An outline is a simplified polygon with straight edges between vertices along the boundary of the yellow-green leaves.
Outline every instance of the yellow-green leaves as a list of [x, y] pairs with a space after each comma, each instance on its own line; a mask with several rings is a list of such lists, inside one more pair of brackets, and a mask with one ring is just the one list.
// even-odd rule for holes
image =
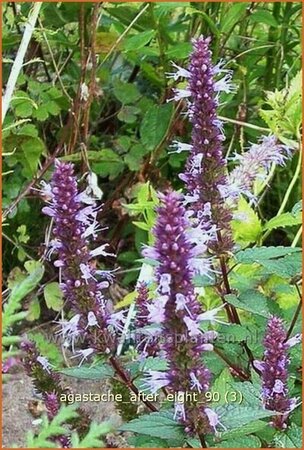
[[59, 311], [62, 309], [63, 305], [63, 294], [59, 286], [59, 282], [52, 282], [48, 284], [47, 284], [44, 289], [44, 297], [48, 308], [52, 309], [55, 311]]
[[242, 197], [239, 202], [237, 210], [234, 215], [234, 218], [232, 222], [232, 227], [233, 235], [235, 242], [241, 246], [242, 248], [245, 247], [249, 244], [258, 241], [261, 235], [262, 231], [262, 225], [260, 220], [257, 214], [244, 198]]

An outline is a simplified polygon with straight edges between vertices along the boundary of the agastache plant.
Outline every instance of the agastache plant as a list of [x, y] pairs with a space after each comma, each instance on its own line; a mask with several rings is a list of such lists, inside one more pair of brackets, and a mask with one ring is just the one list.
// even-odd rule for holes
[[273, 411], [276, 413], [271, 423], [275, 428], [282, 429], [286, 428], [286, 421], [291, 411], [296, 407], [297, 399], [289, 397], [287, 384], [288, 380], [288, 367], [289, 363], [288, 352], [289, 348], [301, 341], [301, 336], [299, 335], [287, 340], [287, 336], [282, 319], [272, 316], [268, 321], [264, 342], [265, 351], [263, 361], [256, 363], [257, 367], [262, 371], [262, 394], [263, 404], [265, 408]]
[[256, 197], [253, 192], [254, 184], [256, 180], [266, 181], [265, 180], [273, 164], [277, 164], [281, 166], [285, 165], [286, 161], [291, 155], [291, 150], [285, 145], [279, 144], [276, 137], [272, 135], [262, 137], [258, 144], [252, 144], [249, 150], [240, 155], [236, 154], [233, 159], [238, 162], [238, 165], [233, 169], [229, 175], [229, 182], [225, 193], [223, 189], [223, 195], [228, 198], [232, 205], [243, 195], [248, 198], [251, 202], [256, 203]]
[[[211, 250], [217, 254], [222, 254], [232, 249], [232, 242], [230, 225], [232, 214], [222, 193], [228, 183], [226, 163], [223, 154], [222, 142], [225, 138], [221, 121], [217, 117], [218, 96], [221, 91], [229, 92], [231, 88], [230, 80], [232, 75], [229, 71], [222, 69], [221, 64], [214, 66], [211, 61], [210, 38], [200, 38], [193, 40], [193, 51], [191, 55], [188, 70], [178, 68], [177, 74], [173, 74], [173, 78], [185, 77], [188, 81], [188, 89], [180, 90], [175, 90], [174, 100], [191, 97], [188, 105], [189, 119], [192, 124], [191, 144], [176, 143], [177, 151], [189, 150], [185, 171], [179, 176], [185, 183], [188, 194], [188, 201], [191, 205], [194, 218], [201, 219], [207, 206], [210, 210], [211, 223], [217, 231], [212, 237], [208, 245]], [[217, 78], [223, 71], [224, 77], [220, 79]], [[219, 231], [222, 235], [219, 243]]]
[[[67, 393], [67, 390], [62, 387], [60, 375], [54, 371], [53, 367], [46, 357], [42, 356], [33, 342], [25, 340], [21, 344], [21, 349], [23, 353], [23, 365], [28, 375], [31, 377], [35, 393], [41, 395], [45, 405], [48, 419], [51, 420], [57, 415], [61, 406], [60, 396]], [[87, 431], [90, 421], [88, 414], [80, 408], [79, 410], [79, 416], [73, 420], [73, 426], [77, 428], [80, 433]], [[60, 435], [53, 439], [63, 448], [70, 448], [70, 437], [65, 435]]]
[[[195, 394], [191, 400], [180, 401], [175, 404], [174, 417], [183, 423], [186, 431], [190, 433], [197, 432], [199, 436], [213, 429], [219, 423], [216, 414], [207, 407], [204, 396], [209, 387], [211, 374], [202, 361], [202, 354], [213, 349], [212, 343], [208, 342], [216, 337], [216, 333], [212, 332], [203, 333], [200, 329], [200, 322], [204, 320], [216, 321], [216, 314], [222, 308], [217, 308], [213, 311], [203, 312], [194, 290], [193, 279], [198, 267], [197, 256], [205, 251], [205, 244], [193, 239], [191, 232], [191, 227], [183, 204], [183, 196], [174, 192], [170, 192], [166, 194], [160, 194], [161, 205], [158, 209], [158, 219], [153, 231], [155, 238], [155, 245], [144, 250], [144, 255], [157, 261], [155, 277], [158, 286], [154, 303], [154, 309], [150, 311], [148, 318], [149, 322], [159, 325], [165, 338], [161, 345], [161, 349], [164, 354], [169, 365], [168, 372], [149, 371], [146, 381], [147, 388], [156, 393], [158, 389], [165, 388], [170, 392], [178, 393], [181, 398], [188, 393]], [[203, 229], [200, 236], [204, 235]]]
[[93, 200], [85, 191], [79, 192], [73, 166], [69, 163], [56, 161], [51, 183], [47, 188], [50, 199], [50, 205], [43, 208], [44, 213], [52, 217], [54, 221], [53, 234], [54, 238], [50, 242], [48, 254], [57, 253], [57, 258], [53, 264], [60, 269], [61, 279], [61, 287], [70, 308], [74, 314], [73, 318], [60, 322], [61, 328], [59, 332], [63, 337], [66, 345], [71, 345], [73, 352], [75, 348], [75, 343], [79, 337], [87, 341], [88, 348], [78, 350], [73, 357], [80, 357], [80, 364], [95, 352], [104, 353], [109, 353], [114, 344], [112, 335], [108, 327], [113, 319], [107, 301], [101, 291], [108, 287], [111, 280], [111, 273], [94, 268], [94, 258], [99, 255], [106, 256], [110, 254], [105, 250], [106, 244], [101, 245], [93, 250], [88, 247], [90, 238], [95, 239], [100, 228], [96, 218], [98, 210]]
[[159, 337], [161, 330], [157, 327], [152, 327], [149, 321], [153, 306], [153, 304], [149, 296], [149, 289], [147, 283], [141, 281], [137, 288], [137, 294], [135, 302], [136, 304], [136, 316], [134, 322], [135, 332], [136, 348], [140, 355], [141, 360], [149, 356], [153, 356], [157, 354], [159, 350]]

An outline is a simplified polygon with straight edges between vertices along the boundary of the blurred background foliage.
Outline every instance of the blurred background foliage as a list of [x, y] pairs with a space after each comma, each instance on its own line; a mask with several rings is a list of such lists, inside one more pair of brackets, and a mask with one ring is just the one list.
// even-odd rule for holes
[[[149, 240], [149, 230], [154, 219], [155, 191], [171, 186], [177, 189], [183, 188], [178, 176], [185, 162], [186, 154], [170, 154], [172, 139], [188, 141], [190, 127], [182, 112], [184, 105], [170, 102], [176, 82], [166, 76], [172, 71], [172, 61], [181, 66], [186, 66], [191, 48], [191, 38], [202, 34], [211, 36], [214, 63], [223, 60], [226, 68], [233, 70], [235, 92], [225, 95], [218, 114], [225, 119], [225, 150], [229, 156], [245, 150], [263, 134], [274, 133], [284, 142], [298, 149], [301, 119], [300, 34], [301, 2], [264, 2], [226, 3], [221, 2], [95, 3], [44, 2], [3, 128], [4, 174], [3, 178], [4, 236], [4, 280], [10, 272], [10, 284], [21, 275], [10, 270], [28, 260], [43, 256], [47, 220], [41, 215], [42, 195], [35, 189], [26, 189], [30, 183], [38, 190], [40, 181], [34, 185], [33, 181], [42, 169], [44, 179], [49, 179], [52, 167], [45, 164], [55, 156], [76, 162], [80, 177], [91, 170], [98, 176], [91, 180], [92, 186], [105, 204], [99, 218], [108, 228], [102, 237], [119, 256], [111, 264], [120, 266], [118, 279], [122, 288], [132, 286], [138, 274], [141, 245]], [[285, 201], [283, 212], [291, 211], [300, 198], [299, 160], [296, 154], [285, 168], [276, 168], [258, 206], [259, 215], [265, 222], [276, 215]], [[4, 88], [20, 43], [25, 23], [31, 8], [31, 3], [8, 3], [3, 4], [3, 78]], [[267, 243], [274, 245], [290, 245], [299, 227], [274, 227], [266, 237]], [[55, 311], [61, 308], [61, 298], [54, 302], [58, 289], [54, 285], [51, 299], [45, 294], [45, 301], [51, 303]], [[56, 272], [46, 261], [47, 282], [56, 279]], [[34, 297], [31, 301], [33, 318], [39, 317]]]

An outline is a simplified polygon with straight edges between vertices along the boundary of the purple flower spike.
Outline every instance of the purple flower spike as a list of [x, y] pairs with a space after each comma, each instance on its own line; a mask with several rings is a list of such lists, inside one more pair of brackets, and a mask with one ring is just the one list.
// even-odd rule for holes
[[201, 37], [193, 41], [193, 50], [188, 70], [190, 74], [188, 88], [190, 95], [189, 117], [192, 124], [191, 149], [187, 160], [185, 172], [181, 175], [181, 179], [185, 181], [188, 192], [196, 200], [191, 203], [191, 208], [198, 218], [206, 205], [210, 205], [211, 221], [222, 234], [222, 242], [218, 242], [215, 238], [207, 246], [217, 254], [229, 251], [232, 247], [230, 224], [232, 217], [231, 212], [224, 199], [223, 192], [227, 186], [226, 165], [222, 149], [222, 142], [224, 138], [221, 121], [217, 117], [218, 95], [219, 91], [229, 91], [230, 72], [225, 71], [225, 76], [220, 80], [216, 81], [217, 74], [224, 71], [218, 66], [213, 66], [211, 60], [211, 52], [209, 48], [210, 39]]
[[290, 399], [288, 396], [287, 382], [288, 378], [288, 368], [289, 360], [287, 354], [289, 346], [286, 340], [286, 332], [283, 325], [283, 321], [279, 318], [274, 316], [269, 319], [264, 340], [265, 351], [264, 352], [264, 359], [262, 363], [262, 388], [263, 402], [266, 409], [272, 410], [278, 413], [272, 420], [272, 425], [278, 429], [282, 429], [286, 428], [286, 421], [289, 414], [295, 406], [295, 399]]
[[54, 393], [56, 392], [52, 392], [50, 393], [46, 393], [45, 396], [45, 405], [46, 407], [49, 420], [51, 420], [55, 417], [58, 412], [60, 407], [60, 403], [58, 398], [58, 394]]
[[[161, 373], [161, 380], [169, 391], [182, 397], [186, 393], [194, 394], [190, 399], [177, 403], [175, 415], [185, 426], [188, 431], [205, 432], [212, 430], [204, 405], [204, 394], [208, 390], [211, 374], [202, 361], [202, 354], [205, 348], [206, 340], [199, 327], [201, 308], [194, 290], [192, 279], [195, 273], [193, 262], [197, 254], [197, 243], [192, 241], [191, 228], [183, 203], [183, 197], [175, 192], [170, 192], [166, 195], [160, 194], [161, 205], [158, 209], [158, 219], [153, 231], [155, 238], [154, 252], [157, 256], [156, 279], [158, 286], [156, 293], [157, 297], [154, 301], [158, 311], [157, 320], [162, 310], [162, 335], [167, 337], [161, 344], [161, 351], [165, 354], [169, 365], [168, 373]], [[159, 388], [160, 382], [159, 372], [154, 378], [150, 372], [147, 383], [154, 392]]]
[[74, 352], [74, 343], [80, 335], [87, 340], [89, 348], [98, 352], [104, 352], [113, 340], [108, 334], [107, 326], [111, 316], [107, 308], [107, 303], [101, 291], [105, 282], [100, 280], [100, 272], [94, 268], [92, 258], [100, 254], [104, 255], [108, 253], [104, 250], [105, 244], [92, 251], [89, 248], [89, 237], [94, 236], [99, 227], [96, 219], [98, 210], [93, 200], [83, 193], [79, 193], [73, 165], [69, 163], [56, 161], [51, 184], [51, 205], [43, 208], [43, 212], [53, 218], [54, 222], [53, 234], [54, 238], [51, 242], [51, 249], [50, 254], [57, 253], [57, 259], [53, 264], [61, 269], [61, 287], [68, 303], [75, 316], [68, 322], [62, 323], [62, 334], [67, 345], [71, 345]]

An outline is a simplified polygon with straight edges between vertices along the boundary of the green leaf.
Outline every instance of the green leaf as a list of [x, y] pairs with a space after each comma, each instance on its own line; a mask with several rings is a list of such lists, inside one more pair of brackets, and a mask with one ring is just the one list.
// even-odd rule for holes
[[123, 82], [117, 79], [113, 82], [113, 91], [116, 98], [123, 104], [130, 104], [136, 102], [141, 96], [141, 95], [137, 88], [134, 84], [128, 83]]
[[104, 442], [99, 438], [102, 436], [112, 431], [112, 427], [111, 424], [106, 422], [101, 424], [98, 424], [94, 422], [91, 422], [89, 430], [85, 436], [80, 440], [77, 433], [72, 433], [71, 440], [72, 448], [99, 448], [104, 447]]
[[216, 411], [220, 418], [221, 423], [229, 429], [239, 428], [239, 427], [247, 424], [257, 420], [269, 417], [274, 416], [274, 412], [260, 408], [247, 406], [241, 406], [230, 404], [216, 408]]
[[251, 243], [256, 242], [262, 234], [262, 227], [261, 222], [257, 214], [245, 199], [242, 197], [238, 203], [238, 207], [234, 215], [234, 218], [231, 223], [232, 227], [233, 235], [235, 242], [243, 247], [247, 246]]
[[24, 266], [28, 273], [31, 274], [37, 270], [38, 270], [44, 267], [40, 261], [30, 260], [29, 260], [24, 263]]
[[60, 372], [61, 373], [68, 376], [77, 378], [81, 379], [94, 380], [100, 380], [106, 378], [112, 377], [114, 373], [113, 369], [109, 365], [105, 363], [103, 364], [97, 364], [93, 366], [84, 366], [76, 367], [61, 369]]
[[3, 336], [2, 339], [2, 345], [4, 346], [8, 346], [15, 345], [21, 342], [22, 340], [21, 336]]
[[167, 104], [158, 106], [156, 105], [148, 110], [145, 115], [141, 124], [140, 131], [141, 141], [143, 145], [148, 149], [146, 150], [152, 151], [160, 145], [164, 139], [168, 131], [171, 121], [173, 112], [173, 108], [172, 104], [168, 103]]
[[221, 441], [220, 446], [222, 448], [242, 448], [240, 449], [249, 448], [259, 448], [261, 447], [261, 443], [259, 439], [255, 436], [244, 436], [242, 437], [238, 437], [234, 438], [234, 439]]
[[44, 273], [44, 268], [40, 262], [40, 265], [24, 279], [20, 283], [15, 285], [12, 290], [8, 299], [7, 303], [4, 308], [3, 321], [2, 325], [3, 327], [3, 333], [5, 333], [8, 327], [16, 320], [20, 320], [26, 316], [27, 312], [15, 314], [21, 305], [21, 300], [33, 290], [38, 284], [42, 277]]
[[214, 402], [214, 407], [215, 405], [219, 406], [225, 404], [226, 400], [225, 399], [226, 394], [229, 390], [230, 386], [230, 382], [232, 382], [233, 378], [228, 368], [225, 368], [216, 379], [213, 384], [211, 390], [212, 393], [219, 393], [218, 398], [219, 396], [219, 400]]
[[240, 383], [241, 382], [234, 382], [233, 379], [230, 383], [230, 390], [232, 387], [232, 389], [240, 394], [242, 400], [242, 404], [243, 406], [247, 406], [259, 408], [261, 405], [261, 388], [260, 383], [258, 384], [252, 384], [254, 383], [248, 381]]
[[274, 443], [276, 448], [302, 448], [302, 429], [298, 426], [293, 423], [286, 431], [282, 432], [278, 432], [274, 437]]
[[63, 363], [63, 358], [62, 353], [60, 347], [55, 344], [57, 343], [50, 342], [45, 334], [36, 332], [29, 331], [28, 335], [31, 340], [34, 341], [41, 355], [45, 356], [53, 365], [58, 366]]
[[23, 118], [30, 117], [33, 113], [33, 107], [31, 103], [27, 101], [23, 101], [21, 102], [15, 106], [15, 112], [17, 116]]
[[235, 258], [238, 263], [247, 264], [268, 260], [276, 258], [280, 258], [294, 253], [300, 252], [302, 248], [296, 247], [294, 248], [290, 247], [277, 246], [279, 247], [262, 247], [250, 248], [236, 253]]
[[156, 31], [152, 30], [148, 30], [143, 32], [142, 32], [130, 37], [124, 41], [124, 45], [123, 46], [125, 51], [130, 51], [137, 50], [143, 47], [150, 42], [150, 41], [154, 36]]
[[46, 304], [49, 309], [53, 309], [55, 311], [60, 311], [62, 308], [64, 303], [63, 298], [63, 293], [59, 286], [59, 282], [51, 282], [44, 287], [44, 296], [46, 303]]
[[139, 108], [133, 107], [135, 106], [129, 106], [127, 105], [122, 107], [118, 115], [117, 116], [119, 120], [126, 123], [131, 123], [129, 124], [136, 122], [137, 118], [137, 114], [140, 112]]
[[292, 278], [302, 273], [302, 257], [300, 253], [295, 254], [286, 256], [277, 260], [263, 260], [259, 262], [264, 268], [264, 272], [268, 274], [273, 273], [284, 278]]
[[124, 158], [124, 162], [128, 165], [129, 169], [132, 170], [137, 171], [140, 167], [142, 163], [144, 155], [148, 152], [146, 150], [141, 144], [137, 144], [131, 147], [131, 148]]
[[140, 363], [139, 370], [143, 372], [146, 371], [151, 370], [162, 371], [166, 371], [168, 368], [168, 361], [162, 358], [158, 357], [148, 357], [145, 359]]
[[221, 440], [238, 438], [238, 437], [258, 432], [268, 426], [267, 422], [265, 422], [261, 420], [256, 420], [254, 421], [229, 431], [225, 431], [221, 433]]
[[45, 121], [47, 120], [49, 116], [48, 105], [46, 104], [41, 104], [33, 113], [33, 117], [40, 121]]
[[172, 416], [167, 413], [154, 412], [154, 413], [143, 415], [136, 419], [132, 420], [128, 423], [123, 425], [120, 429], [122, 431], [129, 431], [141, 434], [160, 438], [165, 439], [175, 439], [183, 443], [185, 436], [183, 428], [177, 421], [173, 420]]
[[234, 26], [236, 23], [242, 20], [242, 16], [244, 13], [247, 7], [247, 3], [232, 3], [234, 4], [229, 4], [229, 8], [227, 12], [223, 17], [220, 26], [222, 33], [226, 33], [230, 31]]
[[107, 177], [108, 175], [110, 180], [115, 179], [123, 170], [125, 166], [119, 155], [118, 155], [113, 151], [109, 149], [104, 149], [98, 152], [98, 162], [95, 162], [91, 165], [94, 172], [102, 177]]
[[250, 336], [251, 334], [249, 329], [244, 325], [233, 324], [229, 324], [229, 325], [230, 326], [222, 325], [218, 331], [219, 332], [219, 336], [217, 340], [217, 342], [227, 342], [234, 343], [244, 341], [251, 337]]
[[268, 308], [267, 304], [267, 300], [265, 296], [259, 292], [254, 290], [249, 290], [244, 292], [238, 297], [233, 294], [226, 295], [225, 298], [228, 303], [240, 309], [268, 318], [270, 314]]
[[188, 57], [192, 50], [192, 46], [190, 43], [186, 42], [181, 42], [183, 43], [174, 43], [174, 45], [169, 47], [167, 52], [166, 53], [167, 57], [170, 58], [174, 58], [183, 59]]
[[52, 420], [50, 423], [45, 415], [42, 419], [42, 425], [41, 429], [38, 434], [39, 435], [34, 435], [32, 431], [28, 432], [27, 437], [27, 448], [57, 448], [58, 446], [52, 440], [55, 436], [66, 435], [69, 433], [68, 428], [63, 426], [65, 424], [78, 416], [77, 412], [75, 411], [78, 407], [77, 403], [72, 405], [61, 406], [60, 410]]
[[40, 316], [41, 309], [40, 307], [40, 303], [38, 297], [35, 297], [37, 298], [32, 299], [29, 305], [28, 309], [28, 313], [26, 317], [27, 320], [29, 321], [33, 321], [37, 320]]
[[264, 225], [263, 230], [265, 231], [275, 229], [281, 227], [287, 227], [292, 226], [299, 225], [302, 223], [301, 212], [296, 215], [290, 212], [289, 212], [282, 214], [271, 219]]
[[253, 14], [250, 16], [250, 20], [251, 20], [258, 23], [263, 23], [272, 27], [278, 27], [278, 23], [274, 17], [270, 12], [271, 11], [264, 10], [260, 9], [262, 10], [257, 11]]
[[18, 158], [18, 162], [22, 165], [22, 175], [28, 178], [30, 178], [36, 173], [40, 156], [45, 152], [45, 146], [43, 142], [40, 138], [27, 135], [18, 134], [11, 134], [3, 140], [3, 147], [5, 148], [5, 152], [16, 152], [12, 155], [7, 158], [8, 162], [12, 161], [15, 165], [15, 158]]
[[136, 436], [131, 436], [128, 440], [128, 444], [132, 446], [134, 448], [165, 448], [169, 447], [167, 441], [159, 438], [142, 435], [138, 435]]

